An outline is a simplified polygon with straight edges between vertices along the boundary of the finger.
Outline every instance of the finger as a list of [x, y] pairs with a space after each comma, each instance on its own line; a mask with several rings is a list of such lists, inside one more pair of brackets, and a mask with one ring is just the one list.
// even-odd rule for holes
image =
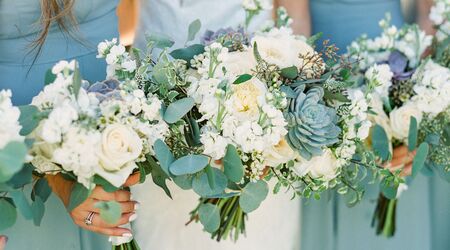
[[123, 214], [130, 213], [136, 211], [139, 207], [139, 203], [136, 201], [129, 201], [127, 202], [121, 202], [119, 203], [121, 207], [122, 211]]
[[131, 231], [130, 229], [117, 227], [111, 228], [105, 228], [99, 227], [92, 225], [89, 226], [84, 223], [84, 221], [76, 221], [75, 224], [76, 224], [84, 229], [97, 233], [109, 236], [130, 236], [132, 232]]
[[138, 172], [130, 176], [124, 184], [123, 186], [126, 187], [132, 186], [138, 184], [140, 181], [140, 172]]
[[[128, 223], [135, 220], [138, 216], [134, 213], [124, 213], [116, 223], [110, 224], [106, 222], [101, 218], [99, 213], [95, 213], [92, 218], [92, 226], [104, 228], [112, 228], [127, 224]], [[91, 212], [85, 211], [81, 212], [83, 213], [78, 213], [74, 215], [74, 219], [77, 221], [82, 221], [84, 225], [85, 220], [89, 214]]]
[[0, 250], [4, 250], [6, 248], [6, 244], [8, 240], [8, 237], [3, 235], [1, 235], [0, 238]]
[[396, 147], [393, 152], [393, 157], [396, 158], [394, 157], [399, 157], [406, 156], [409, 152], [407, 147], [405, 146], [398, 146], [400, 147]]
[[407, 165], [406, 165], [402, 172], [402, 176], [408, 176], [412, 174], [412, 163], [411, 163]]
[[118, 202], [127, 202], [131, 200], [131, 192], [129, 191], [123, 190], [119, 190], [115, 192], [114, 191], [115, 198], [114, 200]]
[[122, 190], [118, 190], [114, 192], [110, 193], [106, 192], [103, 188], [99, 187], [95, 187], [93, 191], [91, 197], [97, 200], [104, 201], [112, 201], [112, 200], [120, 202], [130, 201], [131, 194], [130, 191]]

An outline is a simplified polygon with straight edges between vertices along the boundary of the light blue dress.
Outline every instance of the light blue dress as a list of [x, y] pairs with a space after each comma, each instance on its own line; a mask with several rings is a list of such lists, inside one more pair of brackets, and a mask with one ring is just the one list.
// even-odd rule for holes
[[[379, 191], [378, 186], [374, 185], [368, 185], [364, 200], [354, 208], [348, 208], [343, 197], [333, 194], [329, 194], [321, 200], [304, 203], [302, 207], [302, 234], [301, 238], [302, 250], [433, 250], [450, 249], [450, 185], [436, 175], [431, 176], [419, 175], [411, 184], [408, 190], [401, 195], [397, 208], [397, 225], [395, 237], [389, 239], [375, 235], [375, 229], [370, 226]], [[343, 53], [351, 41], [363, 33], [367, 33], [371, 37], [378, 35], [381, 32], [377, 22], [389, 11], [392, 15], [392, 23], [399, 26], [403, 23], [400, 0], [310, 0], [313, 32], [322, 32], [340, 47]]]
[[[34, 53], [29, 53], [29, 44], [35, 37], [40, 28], [39, 22], [40, 12], [40, 1], [32, 0], [0, 0], [0, 89], [11, 89], [13, 94], [13, 101], [16, 105], [27, 104], [43, 88], [45, 72], [60, 60], [68, 60], [75, 59], [79, 61], [82, 75], [86, 80], [93, 81], [105, 79], [105, 64], [102, 60], [96, 59], [96, 44], [105, 39], [110, 39], [118, 36], [116, 9], [118, 0], [75, 0], [74, 13], [79, 24], [76, 36], [82, 40], [81, 44], [60, 31], [56, 26], [52, 28], [46, 40], [41, 53], [33, 65]], [[59, 199], [52, 195], [46, 205], [46, 212], [40, 227], [35, 227], [32, 221], [26, 220], [20, 216], [14, 227], [0, 233], [9, 236], [7, 249], [16, 250], [54, 250], [77, 250], [81, 249], [90, 250], [98, 250], [109, 249], [110, 245], [106, 237], [85, 231], [77, 227], [72, 221]]]

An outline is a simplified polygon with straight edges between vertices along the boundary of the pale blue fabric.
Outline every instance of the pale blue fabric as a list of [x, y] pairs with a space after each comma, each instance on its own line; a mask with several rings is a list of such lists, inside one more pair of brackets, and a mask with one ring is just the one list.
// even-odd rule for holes
[[[364, 200], [354, 208], [347, 208], [345, 198], [334, 194], [328, 194], [319, 201], [311, 201], [302, 205], [302, 234], [301, 238], [302, 250], [437, 250], [450, 249], [450, 237], [448, 237], [450, 230], [450, 185], [436, 174], [432, 176], [419, 175], [410, 185], [409, 189], [403, 193], [398, 202], [397, 211], [397, 230], [395, 236], [390, 239], [375, 235], [375, 230], [370, 225], [379, 191], [378, 187], [374, 185], [368, 185]], [[311, 0], [312, 27], [314, 32], [324, 32], [326, 38], [329, 38], [340, 47], [343, 53], [351, 41], [363, 33], [367, 33], [370, 38], [377, 35], [381, 32], [377, 22], [383, 18], [386, 12], [391, 12], [393, 24], [400, 26], [403, 22], [399, 0]]]
[[[75, 59], [79, 61], [81, 73], [84, 78], [90, 81], [105, 79], [105, 63], [101, 60], [96, 58], [96, 44], [105, 39], [110, 39], [118, 36], [116, 9], [118, 0], [79, 0], [75, 1], [74, 11], [79, 25], [75, 34], [80, 39], [81, 43], [61, 32], [57, 27], [53, 27], [46, 40], [41, 53], [33, 64], [34, 54], [29, 52], [29, 44], [35, 38], [40, 27], [38, 22], [40, 14], [39, 0], [0, 0], [0, 89], [11, 89], [13, 93], [13, 103], [18, 104], [26, 104], [43, 88], [45, 72], [60, 60], [68, 60]], [[10, 237], [6, 249], [17, 250], [76, 250], [80, 249], [89, 250], [101, 250], [111, 248], [107, 238], [78, 228], [72, 221], [59, 199], [52, 195], [46, 205], [46, 213], [42, 221], [41, 227], [35, 227], [32, 221], [28, 221], [20, 216], [14, 227], [0, 233]]]

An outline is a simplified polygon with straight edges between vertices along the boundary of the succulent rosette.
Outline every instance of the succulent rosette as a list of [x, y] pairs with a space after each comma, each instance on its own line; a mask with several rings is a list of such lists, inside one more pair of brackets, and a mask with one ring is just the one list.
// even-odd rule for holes
[[[408, 154], [413, 159], [412, 180], [420, 170], [425, 167], [448, 179], [448, 159], [438, 152], [438, 146], [445, 151], [445, 133], [439, 132], [431, 127], [443, 129], [448, 126], [447, 111], [449, 104], [448, 98], [449, 78], [449, 69], [428, 58], [423, 59], [423, 54], [432, 44], [433, 37], [427, 35], [416, 25], [406, 25], [401, 28], [389, 25], [389, 18], [380, 22], [383, 31], [382, 35], [373, 39], [361, 38], [352, 43], [349, 49], [348, 54], [355, 59], [362, 55], [362, 59], [357, 70], [361, 75], [362, 89], [374, 89], [375, 93], [371, 100], [370, 107], [373, 112], [369, 117], [373, 124], [370, 142], [379, 161], [389, 163], [392, 157], [393, 148], [405, 145], [408, 149]], [[374, 217], [377, 233], [390, 237], [395, 234], [395, 211], [387, 213], [387, 209], [394, 207], [401, 191], [405, 185], [406, 179], [401, 176], [402, 170], [392, 172], [385, 170], [380, 177], [382, 185], [380, 197]], [[401, 169], [405, 166], [393, 166]], [[430, 139], [435, 135], [435, 141]], [[434, 59], [439, 58], [433, 54]]]
[[[291, 20], [284, 9], [278, 9], [278, 21], [258, 32], [249, 33], [247, 29], [252, 17], [265, 8], [264, 1], [247, 1], [243, 4], [248, 16], [244, 28], [230, 28], [207, 32], [198, 43], [193, 42], [202, 24], [197, 20], [190, 24], [186, 47], [173, 49], [173, 40], [161, 34], [149, 34], [147, 51], [135, 57], [137, 68], [130, 79], [147, 95], [159, 97], [163, 104], [162, 118], [170, 127], [165, 141], [159, 139], [155, 144], [155, 155], [168, 180], [172, 180], [183, 189], [192, 191], [200, 196], [200, 204], [191, 212], [191, 221], [199, 221], [213, 237], [219, 240], [232, 236], [235, 240], [245, 230], [245, 221], [248, 214], [257, 209], [269, 193], [269, 187], [273, 186], [275, 194], [283, 187], [292, 191], [295, 196], [319, 198], [322, 191], [333, 189], [350, 196], [352, 204], [359, 201], [362, 195], [358, 175], [361, 168], [371, 171], [377, 171], [372, 155], [365, 150], [364, 140], [369, 135], [368, 106], [372, 90], [360, 91], [349, 88], [354, 84], [349, 62], [337, 56], [335, 46], [325, 44], [323, 51], [315, 51], [315, 40], [295, 35], [289, 27]], [[118, 72], [116, 78], [126, 75]], [[106, 40], [110, 47], [114, 44]], [[155, 57], [155, 50], [160, 53]], [[103, 57], [110, 57], [107, 52]]]

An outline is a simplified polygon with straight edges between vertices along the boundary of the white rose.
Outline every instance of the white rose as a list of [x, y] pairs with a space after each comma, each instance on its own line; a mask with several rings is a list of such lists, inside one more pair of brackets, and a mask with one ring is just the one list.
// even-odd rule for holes
[[99, 158], [101, 167], [108, 171], [118, 171], [125, 167], [129, 164], [133, 163], [139, 156], [143, 148], [141, 140], [135, 131], [128, 127], [120, 124], [113, 124], [106, 127], [102, 134], [101, 148], [98, 153]]
[[264, 152], [265, 164], [265, 165], [273, 167], [275, 167], [279, 165], [287, 162], [296, 158], [297, 154], [295, 152], [289, 145], [285, 139], [284, 138], [279, 141], [279, 143], [269, 148]]
[[[232, 52], [227, 55], [222, 62], [221, 66], [217, 67], [220, 69], [223, 67], [226, 69], [226, 75], [231, 77], [235, 77], [244, 74], [251, 74], [253, 69], [255, 69], [257, 64], [252, 51], [240, 51]], [[217, 70], [216, 69], [216, 73], [219, 77], [223, 75], [222, 70]]]
[[263, 106], [265, 103], [265, 97], [268, 90], [266, 84], [261, 81], [258, 78], [254, 77], [253, 78], [244, 83], [232, 86], [233, 93], [230, 100], [232, 105], [229, 108], [230, 113], [238, 118], [243, 119], [241, 120], [256, 119], [259, 117], [260, 111], [260, 106]]
[[401, 140], [408, 138], [410, 122], [411, 117], [415, 117], [419, 124], [422, 118], [422, 113], [415, 105], [407, 104], [403, 106], [395, 109], [389, 114], [390, 118], [390, 124], [394, 138]]
[[338, 163], [337, 160], [330, 149], [326, 149], [321, 156], [316, 156], [312, 158], [312, 159], [308, 161], [300, 157], [294, 165], [293, 170], [297, 175], [302, 176], [309, 174], [310, 177], [316, 179], [322, 178], [329, 181], [335, 178], [337, 174]]

